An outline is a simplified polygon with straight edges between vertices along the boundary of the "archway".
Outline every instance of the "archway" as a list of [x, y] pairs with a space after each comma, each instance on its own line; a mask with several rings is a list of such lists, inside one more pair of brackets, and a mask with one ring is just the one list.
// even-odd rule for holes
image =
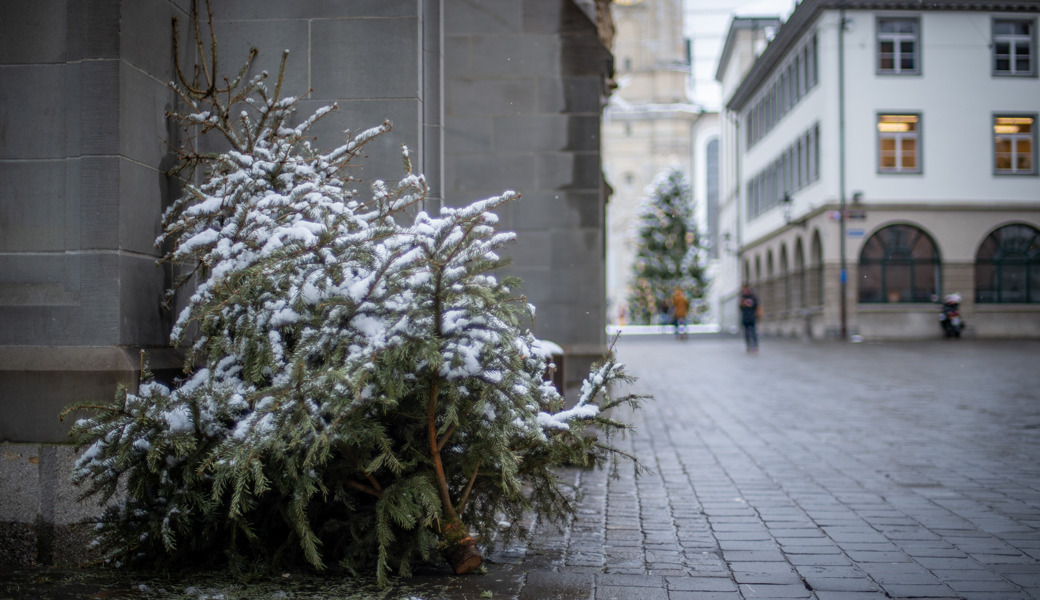
[[858, 297], [860, 303], [898, 303], [933, 302], [941, 287], [939, 254], [937, 246], [930, 236], [918, 227], [907, 224], [896, 224], [881, 228], [868, 239], [860, 253], [858, 285]]
[[975, 274], [975, 297], [977, 303], [1040, 303], [1040, 231], [1030, 225], [1018, 223], [1006, 225], [996, 229], [982, 242], [976, 255]]

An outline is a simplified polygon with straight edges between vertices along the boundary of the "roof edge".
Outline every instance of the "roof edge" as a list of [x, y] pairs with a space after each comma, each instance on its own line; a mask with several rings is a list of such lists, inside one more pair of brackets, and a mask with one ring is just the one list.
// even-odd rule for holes
[[715, 75], [715, 80], [721, 82], [723, 67], [729, 60], [736, 42], [736, 32], [743, 30], [754, 30], [763, 29], [767, 27], [776, 27], [779, 29], [783, 23], [779, 16], [752, 16], [748, 17], [734, 16], [731, 21], [717, 67]]
[[1040, 12], [1040, 0], [803, 0], [797, 7], [750, 69], [729, 100], [725, 101], [725, 108], [734, 111], [742, 110], [773, 68], [823, 11], [836, 9], [859, 10], [967, 11], [976, 12]]

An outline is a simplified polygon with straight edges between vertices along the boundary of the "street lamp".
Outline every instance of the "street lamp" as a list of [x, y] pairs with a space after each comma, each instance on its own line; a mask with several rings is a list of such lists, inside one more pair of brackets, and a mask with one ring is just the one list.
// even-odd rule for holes
[[805, 219], [793, 222], [791, 217], [793, 208], [793, 200], [789, 193], [785, 192], [782, 201], [784, 207], [783, 211], [785, 223], [789, 225], [796, 225], [804, 229], [807, 227], [807, 223]]

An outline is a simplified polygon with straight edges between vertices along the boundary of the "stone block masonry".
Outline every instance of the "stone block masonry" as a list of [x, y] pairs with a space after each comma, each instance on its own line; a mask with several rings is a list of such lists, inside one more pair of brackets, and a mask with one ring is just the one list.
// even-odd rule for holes
[[78, 564], [91, 557], [87, 547], [93, 527], [86, 523], [100, 511], [96, 505], [77, 501], [78, 491], [71, 486], [68, 477], [75, 459], [74, 451], [70, 446], [17, 444], [2, 443], [0, 447], [0, 523], [0, 563], [9, 565]]
[[[0, 210], [0, 414], [0, 443], [12, 444], [10, 467], [39, 455], [34, 490], [0, 497], [6, 538], [37, 549], [13, 553], [36, 561], [64, 555], [47, 532], [66, 524], [44, 499], [67, 481], [67, 464], [48, 462], [46, 448], [63, 455], [66, 434], [56, 415], [70, 404], [114, 395], [116, 383], [136, 384], [143, 349], [152, 367], [176, 374], [180, 357], [167, 344], [174, 312], [160, 303], [173, 278], [172, 268], [155, 265], [161, 214], [179, 192], [177, 181], [167, 175], [183, 133], [165, 117], [180, 101], [166, 85], [175, 77], [171, 19], [181, 22], [177, 48], [182, 66], [195, 63], [187, 0], [84, 1], [43, 0], [9, 7], [0, 21]], [[514, 189], [525, 198], [502, 212], [502, 228], [546, 242], [539, 247], [516, 245], [511, 273], [528, 281], [520, 292], [539, 308], [534, 333], [564, 347], [567, 385], [573, 389], [605, 348], [603, 213], [605, 201], [599, 150], [598, 122], [612, 60], [588, 11], [573, 0], [283, 2], [276, 0], [221, 0], [213, 5], [221, 74], [234, 75], [254, 45], [261, 52], [248, 76], [277, 72], [282, 50], [290, 50], [283, 95], [300, 96], [303, 115], [334, 102], [340, 107], [315, 128], [322, 146], [342, 144], [345, 129], [357, 133], [390, 119], [394, 131], [370, 144], [353, 175], [361, 194], [377, 179], [390, 180], [401, 174], [401, 145], [408, 145], [414, 171], [426, 174], [431, 190], [424, 209], [435, 211], [443, 204], [459, 205]]]

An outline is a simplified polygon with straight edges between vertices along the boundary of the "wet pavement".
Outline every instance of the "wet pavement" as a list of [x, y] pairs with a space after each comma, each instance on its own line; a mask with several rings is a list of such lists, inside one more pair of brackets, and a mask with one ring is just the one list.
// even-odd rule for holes
[[[275, 581], [264, 587], [222, 587], [217, 583], [112, 583], [80, 577], [78, 589], [64, 596], [52, 593], [71, 571], [0, 571], [0, 600], [11, 598], [360, 598], [444, 600], [495, 599], [669, 600], [764, 599], [871, 600], [915, 598], [1015, 600], [1040, 597], [1040, 342], [970, 340], [855, 344], [764, 339], [760, 354], [747, 355], [738, 337], [712, 335], [681, 342], [667, 336], [626, 337], [618, 343], [619, 357], [639, 379], [633, 390], [656, 397], [628, 417], [637, 432], [619, 443], [652, 470], [637, 477], [631, 464], [620, 463], [620, 479], [611, 479], [605, 471], [574, 470], [563, 473], [585, 492], [577, 519], [563, 531], [535, 522], [532, 541], [489, 554], [485, 575], [454, 577], [435, 571], [416, 576], [387, 591], [362, 590], [346, 582]], [[32, 578], [51, 578], [33, 587]]]

